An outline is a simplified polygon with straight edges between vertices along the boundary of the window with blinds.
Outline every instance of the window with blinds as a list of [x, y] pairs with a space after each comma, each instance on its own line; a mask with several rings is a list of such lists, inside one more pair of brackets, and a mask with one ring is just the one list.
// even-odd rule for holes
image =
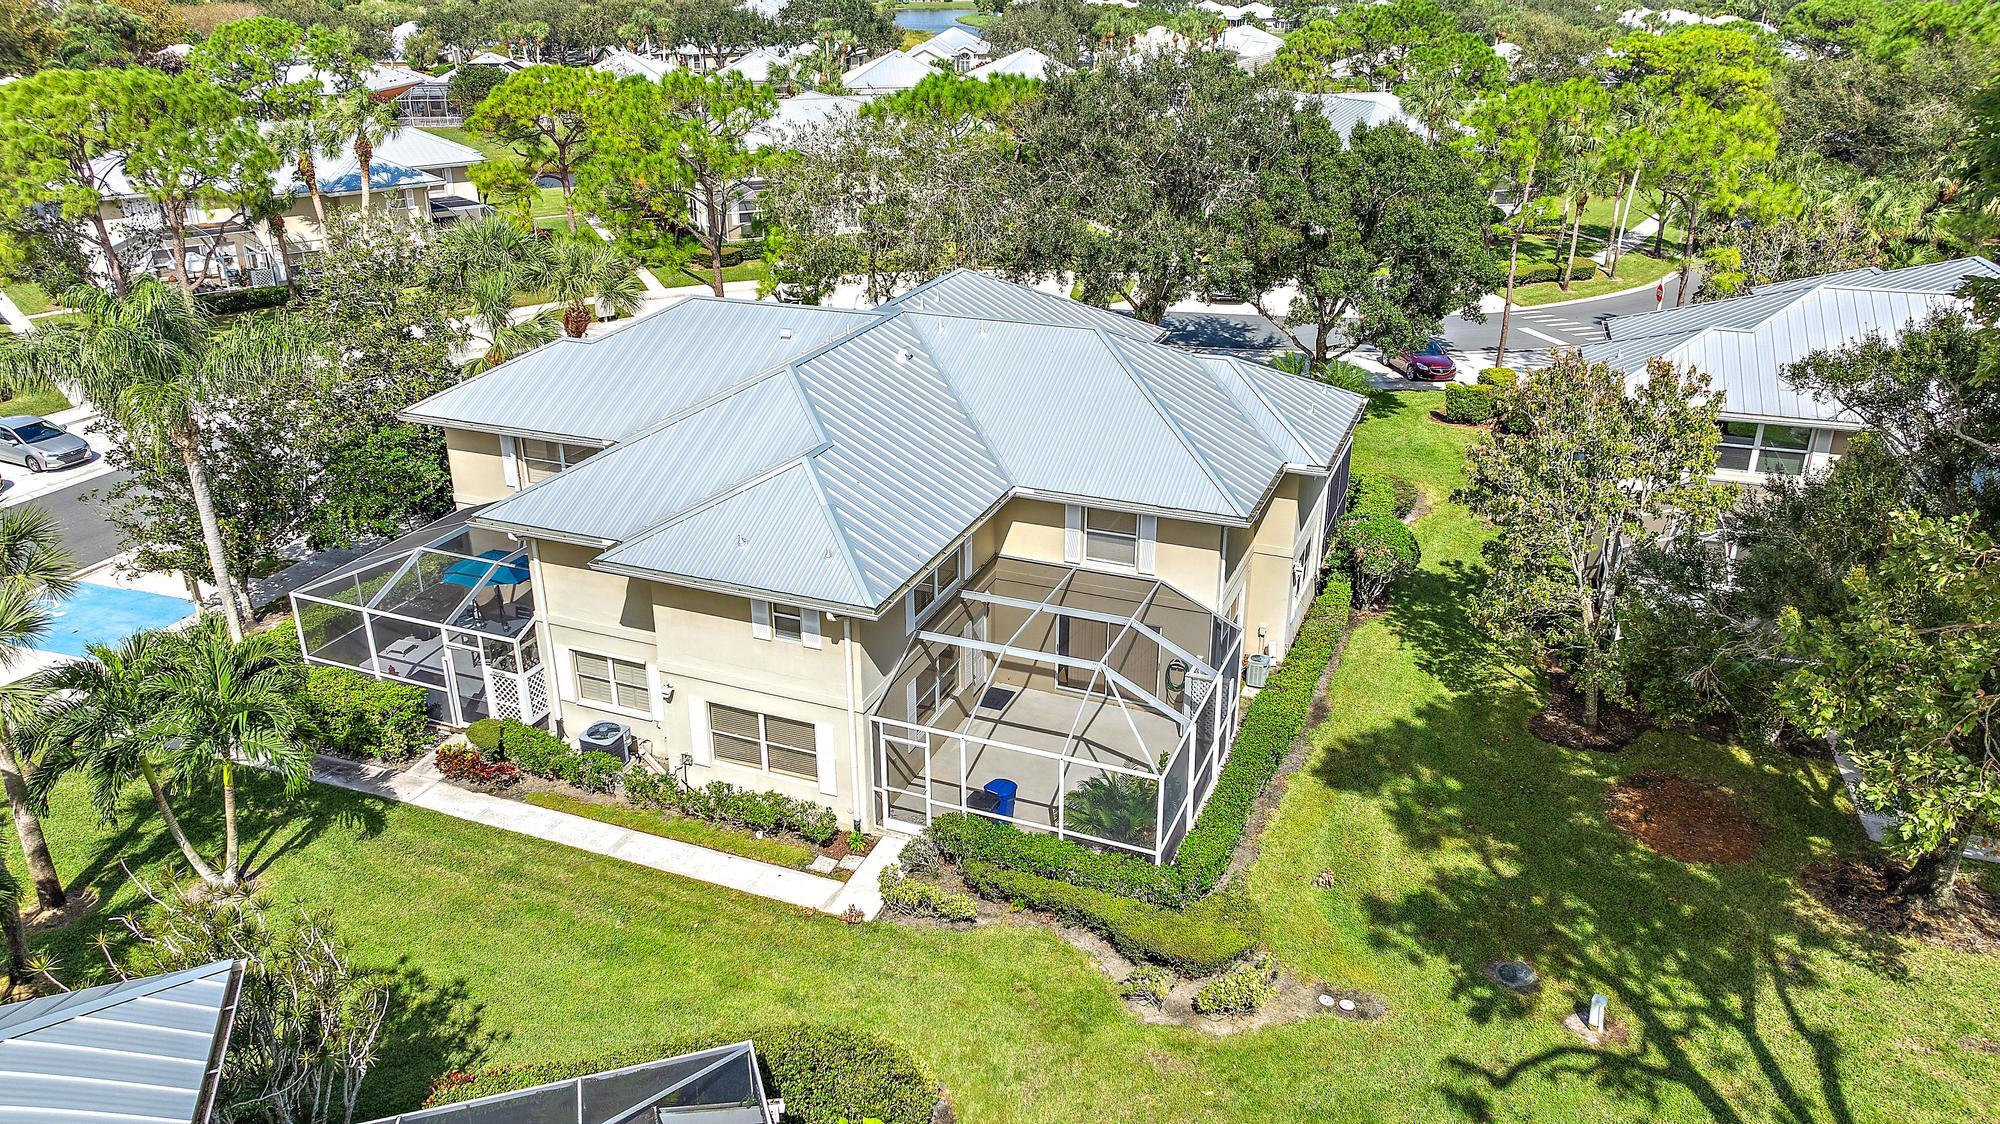
[[644, 664], [585, 652], [575, 652], [573, 665], [578, 696], [583, 701], [643, 712], [651, 711], [647, 672]]
[[713, 703], [708, 708], [714, 756], [718, 759], [804, 780], [818, 780], [818, 760], [815, 727], [811, 724]]

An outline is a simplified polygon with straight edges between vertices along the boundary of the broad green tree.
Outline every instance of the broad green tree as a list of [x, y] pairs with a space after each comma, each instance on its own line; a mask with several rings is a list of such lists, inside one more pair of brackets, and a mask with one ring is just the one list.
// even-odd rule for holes
[[64, 220], [87, 225], [116, 290], [123, 293], [130, 279], [102, 210], [109, 185], [107, 156], [122, 150], [129, 141], [134, 105], [153, 102], [169, 79], [158, 71], [138, 67], [91, 70], [49, 69], [0, 87], [0, 214], [19, 216], [48, 205], [57, 208]]
[[1498, 636], [1521, 644], [1562, 670], [1583, 696], [1582, 722], [1595, 729], [1603, 695], [1621, 693], [1622, 639], [1617, 609], [1635, 545], [1662, 533], [1693, 535], [1712, 530], [1729, 494], [1725, 487], [1707, 482], [1716, 465], [1720, 395], [1710, 395], [1706, 376], [1656, 361], [1628, 388], [1626, 375], [1607, 364], [1590, 364], [1571, 352], [1560, 352], [1552, 364], [1508, 391], [1504, 409], [1510, 424], [1486, 432], [1469, 453], [1469, 481], [1461, 497], [1475, 512], [1493, 523], [1497, 532], [1484, 549], [1489, 572], [1472, 608], [1475, 621]]
[[185, 291], [146, 277], [122, 298], [80, 285], [63, 298], [78, 314], [73, 321], [40, 329], [0, 353], [0, 367], [6, 385], [17, 394], [60, 386], [80, 386], [87, 401], [116, 427], [133, 448], [154, 461], [176, 458], [187, 476], [223, 618], [232, 633], [241, 634], [241, 615], [209, 488], [205, 441], [215, 408], [244, 382], [272, 378], [305, 360], [290, 320], [273, 317], [246, 318], [224, 328], [199, 311]]
[[706, 255], [711, 287], [718, 297], [724, 293], [724, 254], [737, 192], [764, 162], [750, 135], [776, 112], [772, 92], [734, 74], [698, 75], [675, 69], [655, 84], [636, 78], [620, 82], [601, 113], [594, 155], [583, 168], [580, 184], [599, 206], [599, 213], [623, 234], [646, 247], [685, 236], [694, 240]]
[[[1291, 161], [1266, 171], [1268, 182], [1239, 218], [1248, 273], [1242, 289], [1309, 359], [1315, 372], [1365, 342], [1388, 352], [1421, 345], [1452, 311], [1476, 315], [1479, 298], [1500, 280], [1500, 268], [1484, 240], [1490, 205], [1472, 166], [1452, 148], [1428, 145], [1400, 125], [1358, 126], [1344, 144], [1338, 130], [1311, 106], [1300, 110], [1288, 149]], [[1264, 295], [1281, 286], [1294, 286], [1296, 295], [1288, 306], [1276, 306]]]
[[554, 66], [535, 66], [518, 72], [496, 86], [466, 119], [467, 127], [509, 147], [527, 168], [544, 170], [558, 178], [570, 234], [577, 233], [574, 195], [577, 171], [595, 155], [601, 136], [601, 111], [620, 86], [612, 76], [593, 70]]
[[1975, 828], [2000, 823], [2000, 544], [1974, 528], [1972, 518], [1939, 519], [1906, 512], [1894, 517], [1885, 557], [1871, 570], [1856, 571], [1847, 582], [1852, 598], [1844, 613], [1812, 620], [1792, 609], [1784, 620], [1790, 655], [1803, 662], [1780, 695], [1792, 719], [1807, 731], [1834, 739], [1856, 765], [1862, 803], [1893, 818], [1883, 842], [1912, 867], [1895, 889], [1907, 912], [1949, 911], [1956, 903], [1954, 884], [1968, 836]]
[[192, 292], [193, 281], [188, 268], [188, 234], [195, 210], [226, 193], [227, 186], [251, 178], [268, 178], [278, 164], [275, 152], [244, 113], [244, 103], [232, 93], [188, 74], [149, 84], [127, 104], [118, 129], [125, 157], [124, 171], [136, 191], [158, 208], [172, 245], [176, 272], [185, 291]]
[[229, 90], [257, 110], [260, 117], [274, 120], [291, 114], [301, 93], [318, 94], [319, 86], [313, 78], [294, 84], [291, 68], [300, 61], [307, 33], [291, 21], [264, 16], [258, 16], [222, 24], [188, 52], [186, 72]]

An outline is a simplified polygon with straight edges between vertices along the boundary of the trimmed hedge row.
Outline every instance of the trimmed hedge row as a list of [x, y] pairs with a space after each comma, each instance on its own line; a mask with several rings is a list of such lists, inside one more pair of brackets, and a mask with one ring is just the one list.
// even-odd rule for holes
[[635, 767], [624, 774], [622, 782], [626, 797], [638, 805], [665, 809], [688, 816], [765, 832], [788, 831], [822, 846], [829, 844], [841, 830], [838, 814], [822, 805], [777, 793], [745, 789], [718, 780], [698, 788], [685, 786], [673, 777], [656, 775]]
[[951, 922], [962, 923], [974, 921], [977, 915], [976, 902], [969, 895], [926, 881], [905, 875], [894, 863], [883, 870], [878, 880], [885, 907], [893, 912], [909, 916], [934, 917]]
[[417, 755], [434, 743], [427, 708], [427, 690], [414, 685], [379, 679], [353, 671], [324, 665], [312, 665], [307, 668], [301, 699], [310, 727], [327, 748], [352, 755], [393, 760]]
[[1444, 417], [1449, 421], [1462, 424], [1477, 424], [1489, 421], [1495, 416], [1503, 388], [1490, 384], [1469, 385], [1453, 383], [1446, 385]]
[[969, 859], [960, 868], [968, 884], [985, 897], [1053, 914], [1104, 937], [1123, 955], [1131, 960], [1161, 965], [1190, 976], [1210, 975], [1228, 968], [1256, 947], [1262, 934], [1262, 917], [1256, 906], [1227, 889], [1181, 909], [1167, 908], [1111, 893]]
[[605, 753], [580, 751], [547, 731], [512, 719], [484, 719], [472, 723], [465, 732], [468, 741], [491, 761], [510, 761], [527, 773], [548, 779], [560, 780], [589, 791], [611, 792], [626, 768], [624, 763]]
[[581, 1061], [495, 1067], [475, 1073], [450, 1073], [436, 1082], [424, 1104], [425, 1108], [448, 1105], [747, 1040], [753, 1041], [765, 1074], [767, 1095], [784, 1100], [786, 1121], [825, 1124], [872, 1119], [888, 1124], [929, 1124], [942, 1088], [903, 1047], [870, 1033], [830, 1025], [798, 1023], [729, 1034], [711, 1032]]
[[1397, 498], [1394, 484], [1388, 477], [1372, 474], [1355, 474], [1352, 479], [1343, 519], [1376, 516], [1397, 517]]
[[1303, 726], [1319, 679], [1334, 655], [1348, 621], [1353, 588], [1344, 574], [1330, 577], [1303, 622], [1286, 659], [1271, 674], [1266, 686], [1244, 709], [1241, 729], [1207, 804], [1183, 840], [1174, 864], [1158, 866], [1128, 854], [1101, 852], [1050, 834], [1027, 832], [976, 816], [949, 814], [935, 818], [927, 830], [943, 852], [962, 865], [971, 860], [1169, 907], [1182, 907], [1210, 893], [1220, 881], [1246, 829], [1253, 806]]
[[229, 315], [281, 306], [290, 299], [291, 294], [288, 286], [281, 285], [219, 290], [195, 294], [195, 303], [205, 311], [214, 315]]

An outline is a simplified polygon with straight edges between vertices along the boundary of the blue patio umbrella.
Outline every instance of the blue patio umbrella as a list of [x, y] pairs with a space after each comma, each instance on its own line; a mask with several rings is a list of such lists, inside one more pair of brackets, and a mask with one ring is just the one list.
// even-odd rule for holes
[[[474, 588], [485, 586], [518, 585], [529, 581], [529, 570], [524, 562], [509, 562], [489, 568], [488, 562], [465, 559], [449, 564], [441, 579], [445, 583]], [[481, 559], [497, 560], [509, 557], [509, 551], [495, 549], [482, 552]]]

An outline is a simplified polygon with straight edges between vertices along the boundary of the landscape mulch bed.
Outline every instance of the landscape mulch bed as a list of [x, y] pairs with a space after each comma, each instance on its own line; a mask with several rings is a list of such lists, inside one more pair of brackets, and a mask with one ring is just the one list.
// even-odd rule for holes
[[1907, 872], [1907, 866], [1893, 861], [1885, 863], [1831, 859], [1805, 868], [1800, 874], [1804, 886], [1816, 900], [1843, 919], [1872, 931], [1915, 939], [1963, 953], [1978, 955], [2000, 955], [2000, 900], [1973, 879], [1962, 875], [1956, 885], [1958, 909], [1948, 914], [1924, 913], [1907, 915], [1893, 887]]
[[1528, 731], [1542, 741], [1566, 748], [1613, 752], [1621, 750], [1646, 731], [1649, 725], [1639, 713], [1600, 698], [1597, 728], [1588, 727], [1582, 720], [1584, 697], [1582, 692], [1574, 690], [1565, 676], [1552, 670], [1548, 675], [1548, 706], [1527, 718]]
[[1766, 832], [1733, 797], [1719, 787], [1675, 773], [1649, 770], [1633, 774], [1613, 784], [1606, 798], [1606, 820], [1655, 851], [1683, 861], [1695, 863], [1743, 862], [1756, 856], [1766, 843]]

